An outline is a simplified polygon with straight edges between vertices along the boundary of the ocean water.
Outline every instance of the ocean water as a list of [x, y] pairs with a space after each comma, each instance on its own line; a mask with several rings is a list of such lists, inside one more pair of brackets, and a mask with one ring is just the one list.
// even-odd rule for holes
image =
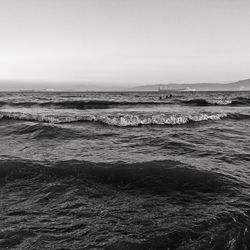
[[14, 93], [0, 92], [0, 249], [140, 249], [182, 249], [245, 250], [250, 249], [250, 92], [184, 92], [174, 93], [172, 98], [159, 99], [160, 94], [151, 92], [136, 93], [52, 92], [18, 92]]

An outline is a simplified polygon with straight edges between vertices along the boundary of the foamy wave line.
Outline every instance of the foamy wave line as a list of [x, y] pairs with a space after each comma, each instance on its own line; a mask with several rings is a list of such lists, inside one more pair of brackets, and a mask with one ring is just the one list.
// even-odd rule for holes
[[141, 117], [137, 115], [124, 115], [116, 117], [100, 117], [99, 120], [100, 121], [106, 124], [115, 126], [124, 127], [129, 126], [150, 125], [178, 125], [185, 124], [189, 122], [193, 122], [210, 120], [218, 120], [224, 117], [226, 117], [226, 114], [216, 114], [210, 115], [206, 114], [192, 115], [187, 116], [177, 115], [164, 115], [160, 114], [162, 115], [153, 115], [149, 117]]
[[250, 99], [248, 98], [242, 97], [238, 97], [230, 100], [228, 99], [196, 99], [184, 100], [180, 100], [181, 104], [199, 106], [208, 106], [212, 105], [225, 106], [249, 106], [250, 102]]
[[166, 114], [146, 115], [124, 114], [117, 114], [113, 115], [109, 114], [105, 115], [89, 115], [63, 116], [57, 117], [50, 115], [30, 114], [19, 112], [0, 112], [0, 119], [22, 120], [29, 121], [35, 121], [51, 123], [69, 123], [83, 121], [97, 122], [112, 126], [126, 127], [129, 126], [152, 125], [178, 125], [185, 124], [191, 122], [195, 122], [213, 120], [218, 120], [227, 117], [227, 114], [223, 113], [212, 114], [208, 114], [204, 113], [195, 115], [172, 115]]
[[232, 100], [228, 100], [218, 99], [216, 100], [208, 100], [207, 102], [211, 104], [220, 105], [227, 105], [232, 104]]

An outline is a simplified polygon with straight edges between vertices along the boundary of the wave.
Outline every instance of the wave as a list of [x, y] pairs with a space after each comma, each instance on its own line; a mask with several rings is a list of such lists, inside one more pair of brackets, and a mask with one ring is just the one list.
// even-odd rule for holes
[[76, 139], [83, 136], [77, 131], [69, 128], [59, 127], [58, 126], [53, 124], [35, 123], [22, 123], [12, 127], [12, 126], [7, 129], [7, 131], [0, 133], [6, 135], [11, 135], [15, 134], [22, 135], [30, 134], [31, 138], [36, 139], [44, 139], [42, 138], [49, 139], [72, 139], [76, 138]]
[[250, 98], [240, 97], [238, 97], [231, 100], [223, 99], [201, 99], [203, 98], [198, 99], [184, 100], [178, 100], [183, 104], [197, 106], [246, 106], [250, 105]]
[[95, 100], [90, 100], [86, 101], [82, 100], [74, 100], [70, 101], [66, 101], [48, 102], [0, 102], [0, 106], [8, 106], [29, 107], [34, 107], [34, 106], [50, 108], [57, 108], [78, 109], [82, 110], [89, 109], [104, 109], [111, 108], [119, 106], [140, 105], [153, 105], [170, 104], [169, 102], [163, 101], [133, 101], [135, 102], [127, 101], [117, 101]]
[[175, 114], [177, 115], [162, 114], [150, 115], [120, 114], [116, 114], [90, 115], [86, 115], [58, 116], [58, 117], [51, 115], [32, 114], [19, 112], [10, 112], [0, 111], [0, 120], [16, 120], [27, 121], [42, 122], [56, 124], [64, 123], [85, 122], [95, 122], [111, 126], [126, 127], [146, 125], [181, 125], [194, 122], [210, 121], [214, 121], [227, 118], [237, 120], [249, 119], [250, 115], [246, 114], [234, 113], [215, 113], [217, 114], [202, 113], [194, 115], [183, 115]]
[[232, 101], [230, 100], [214, 100], [198, 99], [192, 99], [190, 100], [181, 100], [180, 102], [187, 105], [200, 106], [208, 106], [219, 105], [217, 106], [222, 105], [231, 105], [232, 103]]
[[250, 105], [250, 98], [242, 97], [238, 97], [230, 100], [224, 99], [202, 99], [202, 98], [186, 100], [176, 98], [172, 99], [148, 101], [119, 101], [97, 100], [76, 100], [58, 101], [52, 102], [54, 101], [42, 102], [31, 102], [33, 101], [27, 102], [9, 102], [1, 101], [0, 106], [4, 106], [27, 107], [38, 107], [68, 109], [78, 109], [82, 110], [89, 109], [104, 109], [117, 107], [122, 106], [158, 105], [175, 104], [183, 105], [204, 106], [246, 106]]
[[240, 97], [236, 97], [238, 98], [233, 99], [232, 104], [235, 105], [250, 105], [250, 98]]
[[119, 189], [142, 189], [159, 193], [166, 192], [170, 190], [196, 190], [202, 192], [217, 192], [225, 190], [234, 185], [238, 185], [238, 181], [222, 174], [203, 170], [199, 170], [191, 166], [175, 161], [168, 160], [137, 163], [111, 162], [113, 163], [95, 163], [84, 161], [62, 161], [53, 163], [39, 162], [34, 162], [26, 160], [16, 159], [2, 159], [0, 162], [0, 182], [3, 186], [10, 181], [32, 179], [48, 181], [65, 178], [72, 179], [72, 185], [78, 182], [84, 183], [91, 180], [103, 184], [107, 184]]
[[237, 113], [228, 113], [227, 116], [227, 118], [235, 120], [245, 120], [250, 119], [250, 115], [249, 114]]
[[123, 127], [133, 126], [148, 125], [179, 125], [186, 124], [192, 122], [197, 122], [211, 120], [218, 120], [222, 118], [228, 116], [225, 114], [207, 114], [203, 113], [205, 114], [193, 115], [167, 115], [163, 114], [147, 116], [131, 115], [111, 116], [101, 117], [95, 118], [95, 121], [101, 122], [108, 125]]
[[58, 124], [44, 123], [27, 122], [23, 122], [21, 123], [17, 123], [13, 126], [8, 126], [7, 128], [0, 132], [1, 135], [9, 136], [16, 135], [27, 135], [31, 139], [36, 139], [38, 140], [43, 139], [64, 140], [81, 139], [90, 140], [104, 138], [117, 135], [115, 133], [100, 131], [102, 132], [90, 133], [86, 133], [81, 130], [73, 129], [72, 127], [66, 126], [59, 126]]
[[[10, 112], [0, 111], [0, 120], [13, 120], [32, 121], [50, 123], [58, 124], [61, 123], [84, 122], [94, 122], [101, 123], [106, 125], [124, 127], [132, 126], [149, 125], [179, 125], [186, 124], [192, 122], [196, 122], [212, 120], [219, 120], [227, 117], [228, 115], [224, 113], [211, 114], [203, 113], [195, 115], [170, 115], [166, 114], [146, 115], [124, 114], [117, 114], [113, 115], [109, 114], [97, 115], [86, 115], [64, 116], [58, 117], [51, 115], [32, 114], [20, 112]], [[249, 117], [247, 115], [243, 115], [238, 114], [237, 119], [245, 118]], [[234, 114], [229, 117], [233, 118]]]

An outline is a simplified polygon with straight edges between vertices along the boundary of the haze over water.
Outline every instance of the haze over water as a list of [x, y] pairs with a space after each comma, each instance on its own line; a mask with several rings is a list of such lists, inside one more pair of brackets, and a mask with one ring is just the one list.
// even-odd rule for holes
[[38, 86], [42, 82], [56, 83], [58, 89], [62, 83], [68, 83], [69, 90], [72, 83], [95, 82], [120, 86], [125, 85], [162, 83], [229, 82], [249, 78], [250, 54], [249, 46], [250, 42], [249, 28], [250, 18], [250, 1], [243, 0], [235, 1], [231, 0], [211, 1], [189, 0], [130, 0], [126, 1], [100, 0], [53, 0], [21, 0], [0, 0], [0, 87], [8, 80], [18, 89], [28, 85]]

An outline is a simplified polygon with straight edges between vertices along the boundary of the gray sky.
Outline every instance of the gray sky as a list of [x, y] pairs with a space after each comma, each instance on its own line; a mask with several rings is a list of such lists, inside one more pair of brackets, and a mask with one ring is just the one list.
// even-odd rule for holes
[[201, 82], [232, 81], [250, 77], [250, 0], [99, 0], [0, 0], [0, 80], [26, 81], [71, 82], [91, 81], [95, 82], [136, 83]]

